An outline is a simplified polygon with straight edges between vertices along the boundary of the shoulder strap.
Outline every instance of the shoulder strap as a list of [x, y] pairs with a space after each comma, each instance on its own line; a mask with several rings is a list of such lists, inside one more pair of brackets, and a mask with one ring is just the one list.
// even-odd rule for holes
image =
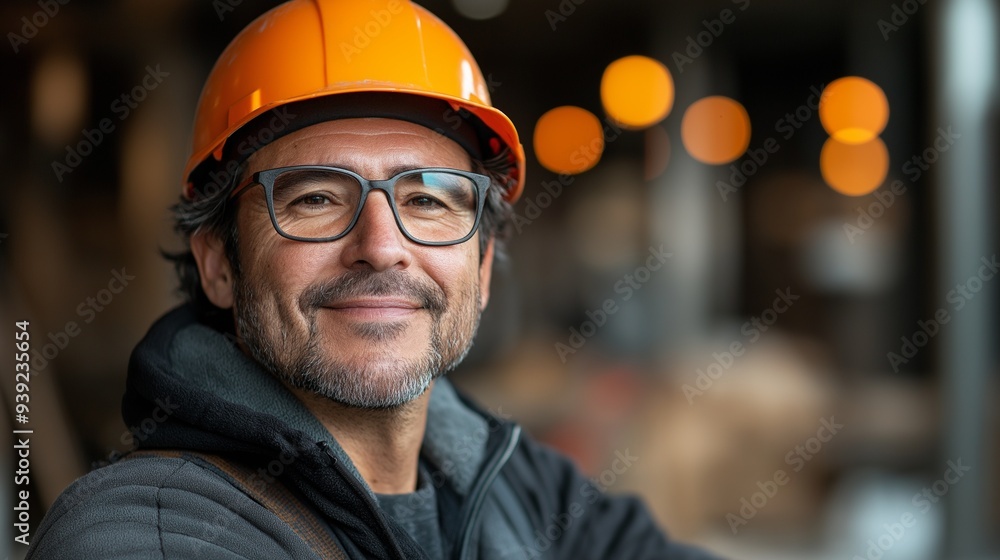
[[157, 457], [176, 458], [183, 458], [209, 465], [223, 475], [237, 488], [272, 512], [293, 530], [322, 560], [347, 560], [346, 554], [316, 515], [283, 484], [277, 479], [270, 483], [264, 482], [252, 469], [217, 455], [190, 451], [172, 450], [143, 450], [130, 453], [125, 458]]

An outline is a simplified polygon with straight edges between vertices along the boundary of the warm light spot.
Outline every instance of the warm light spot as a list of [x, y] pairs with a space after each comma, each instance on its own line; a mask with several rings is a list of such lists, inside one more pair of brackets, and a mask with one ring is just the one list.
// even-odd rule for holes
[[79, 57], [74, 54], [60, 52], [45, 55], [34, 70], [31, 83], [31, 124], [36, 135], [47, 144], [54, 146], [68, 142], [79, 133], [86, 116], [88, 97], [88, 79], [85, 67]]
[[889, 155], [885, 144], [879, 137], [863, 144], [848, 144], [830, 137], [823, 146], [820, 157], [820, 165], [822, 176], [829, 186], [842, 194], [850, 196], [863, 196], [877, 189], [884, 182], [889, 166]]
[[711, 96], [697, 101], [686, 110], [681, 125], [681, 133], [683, 144], [692, 157], [701, 162], [711, 164], [724, 164], [739, 158], [746, 150], [750, 141], [751, 130], [749, 117], [745, 109], [739, 102], [724, 96]]
[[647, 57], [635, 55], [621, 58], [613, 62], [606, 68], [601, 81], [601, 98], [606, 113], [622, 126], [630, 128], [644, 128], [657, 123], [668, 115], [672, 107], [674, 99], [674, 84], [668, 69], [658, 61]]
[[820, 120], [827, 133], [841, 142], [851, 144], [860, 144], [865, 143], [880, 135], [888, 122], [889, 112], [889, 105], [883, 90], [871, 81], [860, 77], [851, 76], [838, 79], [827, 86], [824, 90], [819, 103]]
[[648, 128], [645, 132], [645, 154], [644, 177], [647, 181], [654, 179], [662, 175], [667, 168], [670, 160], [671, 152], [671, 142], [668, 133], [662, 125], [658, 125]]
[[601, 123], [595, 115], [581, 107], [563, 106], [551, 110], [540, 117], [535, 127], [533, 141], [535, 154], [541, 165], [553, 172], [563, 174], [577, 174], [592, 168], [601, 158], [604, 148], [604, 136]]

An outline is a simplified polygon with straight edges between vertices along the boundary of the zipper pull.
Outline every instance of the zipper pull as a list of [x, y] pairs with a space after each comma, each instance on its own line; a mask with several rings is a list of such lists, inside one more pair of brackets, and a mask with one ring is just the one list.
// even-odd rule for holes
[[338, 462], [338, 458], [329, 445], [326, 441], [319, 441], [318, 445], [330, 459], [332, 465], [336, 465]]

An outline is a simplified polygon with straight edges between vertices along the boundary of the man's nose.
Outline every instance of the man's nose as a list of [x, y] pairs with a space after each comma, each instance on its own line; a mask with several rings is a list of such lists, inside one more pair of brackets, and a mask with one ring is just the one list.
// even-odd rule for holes
[[347, 245], [342, 253], [344, 267], [352, 268], [367, 266], [376, 271], [388, 270], [397, 267], [404, 268], [410, 264], [411, 256], [408, 249], [409, 242], [398, 227], [387, 194], [379, 190], [373, 190], [369, 194], [356, 223], [353, 229], [346, 239]]

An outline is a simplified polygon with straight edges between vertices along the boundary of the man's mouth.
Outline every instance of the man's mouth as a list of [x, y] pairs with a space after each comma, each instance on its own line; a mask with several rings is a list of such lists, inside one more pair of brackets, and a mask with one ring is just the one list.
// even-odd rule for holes
[[420, 303], [404, 298], [382, 297], [366, 297], [364, 298], [355, 298], [333, 302], [325, 305], [323, 307], [356, 319], [367, 320], [390, 320], [408, 317], [424, 308]]
[[379, 273], [359, 270], [351, 271], [308, 288], [299, 298], [300, 308], [303, 314], [310, 315], [320, 309], [328, 310], [346, 319], [381, 321], [399, 321], [414, 317], [419, 312], [425, 311], [438, 318], [447, 307], [444, 295], [431, 284], [421, 283], [401, 271], [387, 271]]

